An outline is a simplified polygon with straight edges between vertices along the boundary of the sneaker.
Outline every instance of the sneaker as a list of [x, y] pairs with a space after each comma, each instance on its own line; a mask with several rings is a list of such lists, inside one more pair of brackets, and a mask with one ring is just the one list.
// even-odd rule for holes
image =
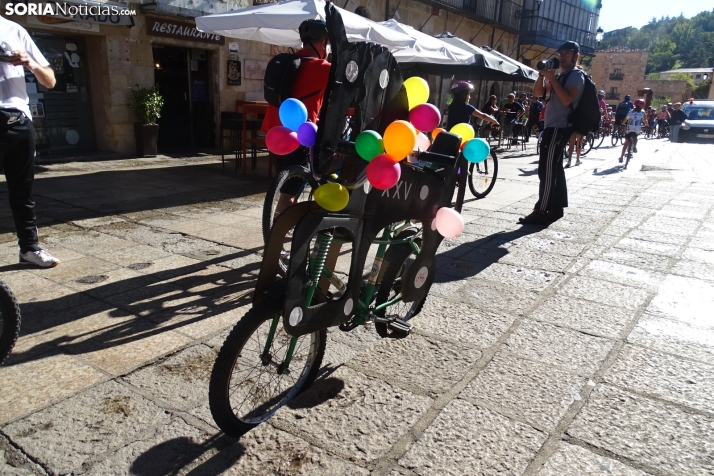
[[34, 265], [43, 268], [49, 268], [57, 266], [61, 261], [44, 250], [39, 251], [31, 251], [24, 253], [19, 252], [19, 263], [25, 265]]
[[577, 158], [575, 165], [576, 166], [578, 166], [582, 164], [582, 161], [578, 159]]
[[618, 163], [623, 163], [624, 158], [623, 157], [619, 157], [618, 161], [620, 162]]
[[525, 225], [547, 225], [553, 221], [550, 218], [547, 214], [547, 212], [543, 212], [534, 210], [532, 213], [525, 217], [519, 218], [519, 223]]

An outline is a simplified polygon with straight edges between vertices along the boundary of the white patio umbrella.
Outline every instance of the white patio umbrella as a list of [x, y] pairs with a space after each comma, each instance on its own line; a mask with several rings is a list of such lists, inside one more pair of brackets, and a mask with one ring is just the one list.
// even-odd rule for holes
[[397, 33], [406, 35], [414, 39], [414, 45], [406, 48], [393, 49], [392, 54], [399, 63], [423, 63], [457, 65], [465, 65], [474, 63], [474, 54], [469, 51], [453, 45], [415, 29], [408, 25], [402, 24], [393, 19], [390, 19], [379, 24]]
[[[298, 32], [299, 25], [306, 19], [325, 19], [325, 0], [286, 0], [281, 2], [255, 6], [218, 14], [196, 17], [196, 25], [199, 30], [231, 38], [250, 40], [290, 47], [300, 47], [301, 43]], [[391, 49], [414, 46], [414, 39], [406, 34], [398, 32], [349, 11], [336, 7], [342, 17], [348, 40], [353, 41], [369, 41], [383, 45]]]

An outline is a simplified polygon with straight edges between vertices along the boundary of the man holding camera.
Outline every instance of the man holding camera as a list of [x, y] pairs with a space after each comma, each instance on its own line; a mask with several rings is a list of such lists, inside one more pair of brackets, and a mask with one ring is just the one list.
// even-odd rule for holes
[[[523, 224], [547, 225], [563, 217], [563, 209], [568, 205], [566, 181], [563, 165], [563, 149], [568, 143], [572, 130], [571, 115], [582, 95], [585, 83], [585, 73], [576, 67], [579, 56], [579, 43], [572, 41], [566, 41], [558, 49], [559, 59], [556, 58], [538, 63], [539, 75], [534, 87], [533, 96], [549, 97], [545, 114], [538, 169], [539, 181], [539, 198], [532, 213], [518, 220]], [[558, 76], [554, 71], [559, 67], [561, 72]]]

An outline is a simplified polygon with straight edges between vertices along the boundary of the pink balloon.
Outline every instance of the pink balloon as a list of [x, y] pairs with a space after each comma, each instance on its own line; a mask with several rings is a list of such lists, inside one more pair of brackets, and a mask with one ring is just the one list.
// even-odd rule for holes
[[453, 238], [458, 236], [462, 233], [464, 226], [464, 221], [460, 214], [452, 208], [442, 207], [437, 212], [435, 219], [435, 225], [438, 232], [446, 238]]
[[401, 169], [399, 163], [394, 160], [389, 154], [380, 154], [373, 158], [369, 163], [366, 170], [367, 177], [372, 186], [379, 190], [386, 190], [391, 188], [396, 185], [400, 178], [401, 174]]
[[417, 137], [414, 150], [417, 150], [424, 151], [428, 150], [431, 145], [431, 143], [429, 139], [424, 133], [420, 132], [417, 135]]
[[424, 103], [416, 106], [409, 111], [410, 122], [417, 130], [429, 132], [436, 128], [439, 124], [441, 120], [440, 112], [436, 106], [428, 103]]
[[297, 133], [286, 127], [282, 126], [274, 126], [267, 133], [265, 140], [267, 148], [276, 155], [286, 155], [296, 150], [300, 145], [297, 137]]

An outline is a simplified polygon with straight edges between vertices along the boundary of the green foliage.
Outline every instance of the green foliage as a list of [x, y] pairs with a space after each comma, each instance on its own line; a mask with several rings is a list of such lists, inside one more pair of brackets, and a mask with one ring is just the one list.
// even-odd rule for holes
[[672, 102], [672, 98], [667, 96], [654, 96], [652, 99], [651, 106], [655, 107], [658, 110], [658, 112], [662, 105], [666, 105], [667, 103]]
[[630, 27], [606, 33], [600, 46], [604, 49], [615, 46], [622, 46], [649, 51], [649, 55], [646, 73], [657, 72], [680, 68], [689, 68], [710, 67], [714, 66], [714, 11], [704, 11], [689, 19], [682, 16], [654, 18], [640, 29]]
[[692, 89], [692, 96], [696, 99], [707, 99], [712, 83], [712, 78], [702, 82], [698, 85]]
[[160, 118], [161, 109], [164, 103], [163, 98], [159, 92], [157, 84], [150, 88], [140, 87], [138, 84], [130, 90], [127, 106], [134, 112], [140, 124], [155, 124], [157, 119]]
[[690, 86], [694, 87], [695, 85], [694, 81], [691, 77], [691, 76], [685, 73], [675, 73], [675, 74], [670, 75], [669, 80], [682, 80], [687, 82]]
[[659, 80], [660, 78], [660, 73], [656, 72], [654, 72], [646, 75], [646, 79], [649, 80]]

